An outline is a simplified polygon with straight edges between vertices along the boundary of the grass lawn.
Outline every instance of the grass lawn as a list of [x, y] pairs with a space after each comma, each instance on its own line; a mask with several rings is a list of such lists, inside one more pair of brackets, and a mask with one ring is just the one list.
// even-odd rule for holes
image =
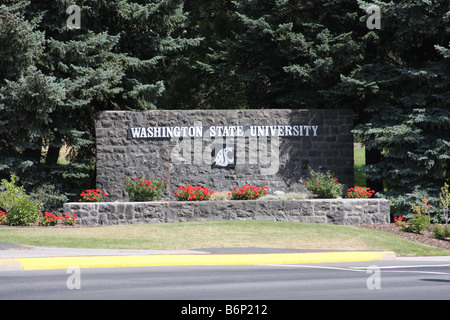
[[154, 224], [88, 227], [84, 228], [57, 228], [53, 227], [39, 228], [20, 228], [0, 227], [0, 242], [5, 243], [56, 247], [159, 250], [167, 249], [174, 250], [216, 247], [255, 247], [309, 249], [344, 250], [383, 250], [394, 251], [398, 256], [431, 255], [450, 255], [449, 251], [426, 246], [412, 242], [400, 236], [386, 232], [349, 226], [291, 222], [263, 221], [213, 221]]
[[358, 148], [360, 147], [355, 147], [354, 150], [354, 182], [355, 186], [366, 186], [366, 180], [364, 174], [358, 169], [365, 165], [365, 149], [364, 147]]

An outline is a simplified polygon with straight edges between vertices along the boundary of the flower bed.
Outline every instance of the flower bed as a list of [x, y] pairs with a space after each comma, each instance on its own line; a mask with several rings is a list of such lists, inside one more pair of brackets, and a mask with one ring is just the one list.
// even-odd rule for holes
[[205, 201], [210, 199], [210, 196], [214, 194], [214, 191], [207, 188], [206, 187], [198, 186], [187, 185], [186, 187], [182, 186], [178, 187], [174, 193], [178, 200], [183, 201]]
[[329, 173], [323, 175], [311, 171], [311, 178], [307, 181], [314, 181], [311, 187], [319, 197], [323, 196], [327, 197], [331, 195], [333, 199], [320, 198], [316, 199], [289, 199], [265, 198], [270, 189], [265, 185], [261, 187], [245, 184], [240, 187], [234, 187], [228, 192], [224, 192], [219, 198], [214, 191], [202, 186], [185, 185], [177, 187], [174, 193], [176, 201], [164, 200], [163, 195], [170, 196], [168, 190], [169, 184], [165, 179], [144, 178], [134, 178], [125, 177], [125, 189], [128, 193], [130, 201], [65, 203], [64, 212], [77, 215], [77, 220], [80, 224], [91, 225], [131, 224], [135, 223], [172, 222], [211, 220], [265, 220], [309, 222], [352, 225], [361, 224], [390, 223], [390, 205], [388, 200], [376, 198], [371, 200], [372, 193], [356, 194], [349, 198], [340, 198], [344, 187]]
[[242, 188], [234, 187], [232, 191], [228, 194], [232, 200], [255, 200], [262, 197], [267, 194], [268, 189], [265, 185], [261, 188], [249, 185], [250, 184], [246, 184], [241, 187]]

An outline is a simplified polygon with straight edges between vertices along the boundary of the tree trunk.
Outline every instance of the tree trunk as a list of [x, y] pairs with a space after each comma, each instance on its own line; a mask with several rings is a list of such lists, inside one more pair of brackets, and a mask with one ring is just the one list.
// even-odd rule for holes
[[37, 139], [33, 144], [33, 148], [27, 149], [24, 150], [23, 154], [27, 159], [31, 159], [33, 161], [37, 163], [40, 163], [42, 150], [42, 139]]
[[47, 152], [46, 160], [46, 164], [49, 165], [57, 164], [61, 148], [59, 147], [52, 146], [50, 145]]
[[[379, 150], [374, 149], [368, 150], [366, 147], [365, 151], [366, 165], [376, 164], [380, 162], [382, 158], [381, 153]], [[380, 179], [370, 179], [370, 177], [366, 177], [366, 186], [376, 191], [377, 192], [383, 192], [383, 181]]]

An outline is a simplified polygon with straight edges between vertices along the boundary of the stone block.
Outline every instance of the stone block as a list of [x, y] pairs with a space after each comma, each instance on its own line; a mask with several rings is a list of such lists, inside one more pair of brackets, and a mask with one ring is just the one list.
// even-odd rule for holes
[[[185, 202], [181, 201], [135, 202], [67, 203], [64, 206], [65, 213], [77, 214], [78, 224], [94, 225], [166, 222], [201, 221], [208, 220], [269, 220], [349, 225], [362, 224], [385, 224], [390, 223], [390, 210], [389, 201], [384, 199], [344, 199], [338, 200], [316, 199], [291, 200], [287, 201], [275, 200], [237, 200]], [[375, 212], [374, 208], [379, 208]]]
[[[245, 182], [255, 185], [262, 183], [266, 184], [271, 188], [275, 187], [285, 191], [297, 191], [302, 186], [297, 182], [307, 174], [307, 164], [316, 165], [328, 164], [328, 169], [336, 174], [340, 181], [353, 186], [353, 169], [352, 112], [348, 110], [301, 110], [265, 109], [261, 110], [191, 110], [181, 111], [163, 110], [135, 112], [123, 111], [105, 111], [100, 113], [96, 119], [97, 145], [97, 187], [109, 191], [111, 200], [128, 200], [121, 185], [125, 174], [135, 177], [162, 176], [171, 181], [173, 185], [202, 184], [214, 190], [230, 190], [233, 185], [240, 185]], [[316, 125], [318, 129], [317, 136], [304, 136], [307, 130], [303, 131], [303, 136], [279, 137], [279, 149], [273, 144], [274, 138], [268, 139], [264, 136], [239, 138], [221, 139], [238, 145], [239, 162], [234, 168], [224, 169], [213, 169], [211, 155], [207, 151], [213, 141], [210, 137], [201, 137], [200, 140], [188, 137], [181, 138], [134, 139], [127, 136], [128, 129], [135, 127], [159, 127], [194, 126], [199, 124], [205, 126], [269, 126]], [[175, 155], [184, 160], [180, 163], [176, 161]], [[175, 150], [181, 148], [181, 153]]]

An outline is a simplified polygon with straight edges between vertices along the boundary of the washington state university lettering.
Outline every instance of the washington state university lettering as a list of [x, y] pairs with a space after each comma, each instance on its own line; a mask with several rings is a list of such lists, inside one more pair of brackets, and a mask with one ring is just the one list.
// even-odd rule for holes
[[319, 126], [309, 125], [267, 125], [263, 126], [185, 126], [163, 127], [132, 127], [128, 129], [128, 138], [131, 139], [154, 138], [158, 138], [207, 137], [264, 137], [272, 137], [270, 136], [284, 137], [317, 136], [319, 133]]

